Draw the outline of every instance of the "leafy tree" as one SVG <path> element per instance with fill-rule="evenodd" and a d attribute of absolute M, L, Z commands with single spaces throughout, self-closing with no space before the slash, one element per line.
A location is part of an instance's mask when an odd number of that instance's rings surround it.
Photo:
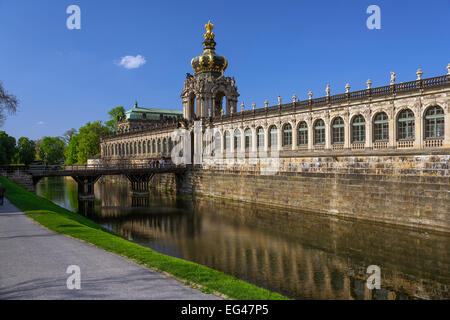
<path fill-rule="evenodd" d="M 5 111 L 8 111 L 10 115 L 11 114 L 15 113 L 19 102 L 15 96 L 7 93 L 4 89 L 2 84 L 0 81 L 0 127 L 2 126 L 6 118 Z"/>
<path fill-rule="evenodd" d="M 40 151 L 40 146 L 42 142 L 42 139 L 36 139 L 38 140 L 34 140 L 35 146 L 35 154 L 36 160 L 43 160 L 40 158 L 39 149 Z"/>
<path fill-rule="evenodd" d="M 64 155 L 65 143 L 62 138 L 58 137 L 44 137 L 40 144 L 39 151 L 39 155 L 40 159 L 44 161 L 47 164 L 55 164 L 63 160 L 64 160 Z"/>
<path fill-rule="evenodd" d="M 79 128 L 78 133 L 73 136 L 72 137 L 65 152 L 66 160 L 66 164 L 86 164 L 89 157 L 100 156 L 100 144 L 101 138 L 109 133 L 109 129 L 103 125 L 101 121 L 96 121 L 94 122 L 89 122 L 84 126 Z"/>
<path fill-rule="evenodd" d="M 77 164 L 78 162 L 78 151 L 79 139 L 77 134 L 71 138 L 65 151 L 65 163 L 70 165 Z"/>
<path fill-rule="evenodd" d="M 25 137 L 20 137 L 17 143 L 17 159 L 18 163 L 22 163 L 27 165 L 31 163 L 31 162 L 35 160 L 36 152 L 36 146 L 35 142 Z"/>
<path fill-rule="evenodd" d="M 16 142 L 15 138 L 10 136 L 4 131 L 0 131 L 0 165 L 7 165 L 12 163 L 15 155 L 16 153 Z"/>
<path fill-rule="evenodd" d="M 96 121 L 92 123 L 88 122 L 85 126 L 79 129 L 78 140 L 78 163 L 84 164 L 87 163 L 87 158 L 95 156 L 100 156 L 101 151 L 100 148 L 101 137 L 108 135 L 108 128 L 102 125 L 102 121 Z"/>
<path fill-rule="evenodd" d="M 110 133 L 116 133 L 117 131 L 117 124 L 120 118 L 125 114 L 125 110 L 123 106 L 119 106 L 110 110 L 108 113 L 110 120 L 106 121 L 105 123 Z"/>

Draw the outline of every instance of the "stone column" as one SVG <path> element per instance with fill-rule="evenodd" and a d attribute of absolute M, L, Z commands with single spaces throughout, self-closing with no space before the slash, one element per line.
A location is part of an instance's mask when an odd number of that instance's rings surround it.
<path fill-rule="evenodd" d="M 226 98 L 226 106 L 225 110 L 226 108 L 225 112 L 226 110 L 225 114 L 228 115 L 230 114 L 231 110 L 230 111 L 231 102 L 231 98 L 227 97 Z"/>
<path fill-rule="evenodd" d="M 269 148 L 269 139 L 270 139 L 268 127 L 265 127 L 264 130 L 265 134 L 264 145 L 264 151 L 267 152 L 268 152 Z"/>
<path fill-rule="evenodd" d="M 229 130 L 230 134 L 230 150 L 234 157 L 235 146 L 234 141 L 235 140 L 234 137 L 235 132 L 234 132 L 235 130 L 236 129 L 232 128 Z"/>
<path fill-rule="evenodd" d="M 221 158 L 223 158 L 225 151 L 224 153 L 225 147 L 225 135 L 223 130 L 222 129 L 221 135 L 220 152 Z"/>
<path fill-rule="evenodd" d="M 292 150 L 297 150 L 297 136 L 298 132 L 297 129 L 295 120 L 292 124 L 291 122 L 292 132 Z"/>
<path fill-rule="evenodd" d="M 448 103 L 447 101 L 442 107 L 444 111 L 444 122 L 445 120 L 444 127 L 444 136 L 443 147 L 446 148 L 450 148 L 450 115 Z"/>
<path fill-rule="evenodd" d="M 190 103 L 189 98 L 185 97 L 184 96 L 182 100 L 183 108 L 183 116 L 185 119 L 190 120 L 191 119 L 191 115 L 192 113 L 190 109 Z"/>
<path fill-rule="evenodd" d="M 252 143 L 251 152 L 256 152 L 257 150 L 257 135 L 256 128 L 251 128 L 252 134 Z"/>
<path fill-rule="evenodd" d="M 373 123 L 369 116 L 368 115 L 368 120 L 366 120 L 366 142 L 365 147 L 368 148 L 372 148 L 373 144 Z"/>
<path fill-rule="evenodd" d="M 245 153 L 245 129 L 239 129 L 241 132 L 241 148 L 240 153 L 241 151 L 244 155 Z"/>
<path fill-rule="evenodd" d="M 312 120 L 308 120 L 307 122 L 308 126 L 308 150 L 311 151 L 313 150 L 313 144 L 314 140 L 313 131 L 313 122 Z"/>
<path fill-rule="evenodd" d="M 350 127 L 351 129 L 349 117 L 347 115 L 344 120 L 344 148 L 349 149 L 351 144 L 351 134 Z"/>
<path fill-rule="evenodd" d="M 282 137 L 283 139 L 282 132 L 282 128 L 283 124 L 279 124 L 279 126 L 277 128 L 277 150 L 281 151 L 282 149 L 283 151 Z"/>
<path fill-rule="evenodd" d="M 397 147 L 396 146 L 396 140 L 395 127 L 396 129 L 395 122 L 395 115 L 393 111 L 391 115 L 389 118 L 389 127 L 388 131 L 389 137 L 388 147 L 391 148 Z"/>
<path fill-rule="evenodd" d="M 324 121 L 325 125 L 325 149 L 329 150 L 330 148 L 331 150 L 331 142 L 330 125 L 330 121 L 331 120 L 327 119 Z"/>
<path fill-rule="evenodd" d="M 365 148 L 371 148 L 372 146 L 372 131 L 373 133 L 372 126 L 372 122 L 370 116 L 371 115 L 364 115 L 365 117 L 365 138 Z"/>
<path fill-rule="evenodd" d="M 424 142 L 424 135 L 423 124 L 422 111 L 424 111 L 420 108 L 417 112 L 414 113 L 414 117 L 415 121 L 414 126 L 414 148 L 420 149 L 423 148 Z"/>

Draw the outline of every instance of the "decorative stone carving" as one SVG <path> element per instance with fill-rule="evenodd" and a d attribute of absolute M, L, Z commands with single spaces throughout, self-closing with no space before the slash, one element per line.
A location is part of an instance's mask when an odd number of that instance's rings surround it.
<path fill-rule="evenodd" d="M 328 83 L 325 90 L 327 96 L 329 97 L 330 96 L 331 88 L 330 90 L 330 86 Z"/>
<path fill-rule="evenodd" d="M 308 92 L 309 100 L 312 100 L 313 93 L 311 92 L 313 91 L 310 91 Z"/>
<path fill-rule="evenodd" d="M 419 68 L 416 73 L 417 77 L 417 80 L 421 80 L 422 75 L 423 73 L 422 69 Z"/>
<path fill-rule="evenodd" d="M 349 93 L 349 91 L 351 87 L 349 83 L 347 83 L 345 87 L 346 91 L 346 93 Z"/>
<path fill-rule="evenodd" d="M 394 85 L 395 83 L 396 78 L 396 74 L 394 72 L 390 72 L 390 77 L 391 75 L 390 81 L 390 85 Z"/>
<path fill-rule="evenodd" d="M 220 115 L 223 108 L 224 107 L 227 113 L 236 112 L 237 106 L 237 100 L 239 94 L 232 78 L 221 76 L 217 78 L 211 77 L 210 81 L 204 81 L 203 77 L 208 77 L 208 75 L 200 74 L 192 76 L 189 73 L 185 81 L 185 85 L 182 91 L 181 96 L 183 103 L 184 116 L 190 121 L 195 114 L 199 117 L 216 116 Z M 222 105 L 222 101 L 225 97 L 225 106 Z"/>
<path fill-rule="evenodd" d="M 371 79 L 368 79 L 366 83 L 367 87 L 367 89 L 371 89 L 372 83 Z"/>

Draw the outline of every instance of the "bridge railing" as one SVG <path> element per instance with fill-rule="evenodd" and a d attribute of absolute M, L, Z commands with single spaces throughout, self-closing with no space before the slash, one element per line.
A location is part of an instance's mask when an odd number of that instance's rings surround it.
<path fill-rule="evenodd" d="M 185 165 L 176 165 L 172 163 L 151 162 L 144 164 L 110 164 L 112 165 L 105 164 L 97 165 L 93 164 L 85 165 L 49 165 L 31 166 L 28 168 L 30 172 L 44 172 L 67 171 L 73 172 L 88 171 L 97 171 L 120 170 L 129 170 L 150 169 L 148 168 L 157 169 L 170 169 L 185 168 Z"/>

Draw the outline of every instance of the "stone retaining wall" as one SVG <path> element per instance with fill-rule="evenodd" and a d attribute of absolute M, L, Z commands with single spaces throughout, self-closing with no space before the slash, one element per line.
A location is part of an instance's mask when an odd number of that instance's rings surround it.
<path fill-rule="evenodd" d="M 349 217 L 412 227 L 450 232 L 450 155 L 412 156 L 379 156 L 373 157 L 357 156 L 345 157 L 285 158 L 279 159 L 278 173 L 262 175 L 259 170 L 263 165 L 246 163 L 231 165 L 206 165 L 202 168 L 194 169 L 180 190 L 186 192 L 189 180 L 194 194 L 204 195 L 331 214 L 336 216 Z M 177 181 L 173 175 L 157 175 L 153 180 L 153 185 L 164 189 L 177 190 Z"/>
<path fill-rule="evenodd" d="M 9 179 L 15 183 L 21 186 L 29 191 L 34 192 L 35 190 L 33 179 L 32 175 L 26 172 L 25 168 L 20 166 L 17 166 L 17 168 L 11 167 L 0 167 L 0 176 L 3 176 Z"/>

